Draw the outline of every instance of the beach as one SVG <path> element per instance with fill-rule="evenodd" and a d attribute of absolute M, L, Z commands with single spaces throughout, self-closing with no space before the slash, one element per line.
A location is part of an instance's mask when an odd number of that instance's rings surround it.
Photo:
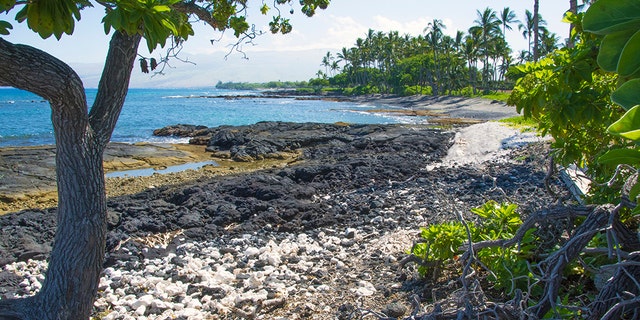
<path fill-rule="evenodd" d="M 474 218 L 469 210 L 489 200 L 516 202 L 523 217 L 554 199 L 545 188 L 547 144 L 536 136 L 490 121 L 516 114 L 514 110 L 497 102 L 443 98 L 436 101 L 425 98 L 360 97 L 362 103 L 388 103 L 393 100 L 411 112 L 423 110 L 445 114 L 441 118 L 466 120 L 446 125 L 420 124 L 367 125 L 270 122 L 251 125 L 207 129 L 207 145 L 157 145 L 149 144 L 114 146 L 105 156 L 106 171 L 146 167 L 164 167 L 185 162 L 213 160 L 220 166 L 205 166 L 197 170 L 148 177 L 107 179 L 108 215 L 107 257 L 94 312 L 106 319 L 146 316 L 149 320 L 176 317 L 208 319 L 255 318 L 330 318 L 345 319 L 371 311 L 399 317 L 432 310 L 434 303 L 454 301 L 459 284 L 444 279 L 439 287 L 428 287 L 418 278 L 415 265 L 400 265 L 411 245 L 418 240 L 419 228 L 437 222 Z M 43 206 L 1 216 L 0 296 L 26 295 L 35 293 L 55 229 L 55 207 Z M 49 149 L 32 148 L 21 159 L 38 159 L 45 164 L 27 175 L 50 171 Z M 560 178 L 552 177 L 549 186 L 564 193 Z M 33 190 L 33 185 L 17 181 L 12 190 Z M 495 143 L 480 143 L 472 138 L 480 136 Z M 18 191 L 11 202 L 21 202 Z M 414 295 L 431 299 L 415 301 Z M 45 192 L 42 183 L 35 192 Z M 9 155 L 20 155 L 19 148 Z M 4 163 L 11 157 L 3 154 Z"/>

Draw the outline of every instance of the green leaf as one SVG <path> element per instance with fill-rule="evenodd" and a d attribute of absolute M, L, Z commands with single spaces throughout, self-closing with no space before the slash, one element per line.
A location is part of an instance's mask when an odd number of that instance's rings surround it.
<path fill-rule="evenodd" d="M 234 34 L 237 38 L 238 37 L 249 29 L 249 25 L 246 21 L 246 18 L 243 16 L 234 16 L 229 18 L 229 26 L 234 30 Z"/>
<path fill-rule="evenodd" d="M 639 55 L 640 51 L 640 30 L 636 29 L 637 31 L 629 40 L 624 47 L 620 56 L 617 70 L 620 76 L 628 76 L 633 74 L 640 69 L 640 59 Z"/>
<path fill-rule="evenodd" d="M 578 61 L 577 63 L 573 65 L 573 69 L 576 73 L 583 80 L 588 82 L 592 82 L 592 67 L 588 62 L 584 61 Z"/>
<path fill-rule="evenodd" d="M 602 164 L 606 164 L 616 166 L 620 164 L 628 164 L 635 165 L 640 163 L 640 150 L 634 149 L 628 149 L 616 149 L 610 150 L 598 158 L 598 163 Z"/>
<path fill-rule="evenodd" d="M 604 37 L 598 54 L 597 61 L 599 66 L 606 71 L 613 72 L 617 71 L 620 58 L 622 52 L 630 38 L 635 34 L 635 30 L 627 30 L 610 34 Z"/>
<path fill-rule="evenodd" d="M 270 9 L 266 4 L 263 4 L 261 8 L 260 9 L 261 13 L 264 15 L 266 15 Z"/>
<path fill-rule="evenodd" d="M 0 12 L 9 12 L 15 5 L 16 1 L 14 0 L 0 0 Z"/>
<path fill-rule="evenodd" d="M 0 20 L 0 35 L 8 35 L 10 34 L 9 30 L 13 28 L 11 24 L 8 22 Z"/>
<path fill-rule="evenodd" d="M 607 131 L 612 134 L 636 141 L 640 140 L 640 105 L 636 105 L 625 113 L 621 118 L 610 126 Z"/>
<path fill-rule="evenodd" d="M 171 11 L 170 7 L 169 7 L 165 5 L 157 5 L 153 7 L 152 10 L 156 12 L 167 12 Z"/>
<path fill-rule="evenodd" d="M 612 93 L 611 97 L 612 101 L 618 104 L 627 110 L 640 103 L 640 79 L 633 79 L 622 84 L 617 90 Z"/>
<path fill-rule="evenodd" d="M 637 29 L 640 25 L 640 1 L 634 0 L 599 0 L 592 4 L 584 15 L 583 22 L 583 29 L 587 31 L 598 34 L 607 34 L 631 28 Z"/>

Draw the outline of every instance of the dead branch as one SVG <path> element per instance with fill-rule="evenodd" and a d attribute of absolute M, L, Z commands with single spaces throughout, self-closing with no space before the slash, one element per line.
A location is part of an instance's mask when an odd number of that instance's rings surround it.
<path fill-rule="evenodd" d="M 508 239 L 490 240 L 478 242 L 473 244 L 473 251 L 476 252 L 484 248 L 495 247 L 506 247 L 514 245 L 522 241 L 527 231 L 532 228 L 537 224 L 544 221 L 556 221 L 563 218 L 570 218 L 578 216 L 584 216 L 593 210 L 593 207 L 587 206 L 576 207 L 560 206 L 555 206 L 550 208 L 536 212 L 529 216 L 523 223 L 517 231 L 513 238 Z M 460 250 L 465 250 L 465 247 L 460 248 Z M 467 254 L 465 251 L 465 258 Z"/>
<path fill-rule="evenodd" d="M 619 208 L 611 205 L 603 205 L 597 207 L 589 214 L 584 222 L 577 228 L 575 233 L 567 243 L 560 249 L 555 252 L 538 266 L 542 271 L 542 279 L 545 284 L 544 294 L 537 304 L 527 309 L 527 313 L 532 315 L 537 318 L 541 318 L 554 306 L 557 299 L 564 268 L 580 254 L 596 233 L 601 231 L 606 225 L 609 220 L 610 215 L 615 214 Z"/>
<path fill-rule="evenodd" d="M 618 268 L 613 277 L 609 279 L 596 298 L 590 306 L 590 314 L 588 319 L 617 319 L 621 318 L 622 314 L 629 311 L 640 307 L 637 300 L 640 293 L 640 289 L 637 284 L 637 280 L 640 276 L 640 252 L 634 252 L 630 254 L 629 259 L 610 267 Z M 632 298 L 625 300 L 625 296 Z"/>

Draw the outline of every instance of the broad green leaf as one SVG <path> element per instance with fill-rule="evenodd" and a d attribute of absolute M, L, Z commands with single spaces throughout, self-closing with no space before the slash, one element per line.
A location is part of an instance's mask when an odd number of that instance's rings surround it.
<path fill-rule="evenodd" d="M 622 76 L 628 76 L 633 74 L 640 69 L 640 30 L 636 29 L 637 32 L 631 37 L 624 47 L 619 59 L 617 71 Z"/>
<path fill-rule="evenodd" d="M 612 101 L 618 104 L 627 110 L 640 103 L 640 79 L 633 79 L 622 84 L 617 90 L 612 93 L 611 97 Z"/>
<path fill-rule="evenodd" d="M 633 165 L 640 164 L 640 150 L 634 149 L 628 149 L 616 149 L 610 150 L 598 158 L 598 163 L 602 164 L 606 164 L 616 166 L 620 164 L 629 164 Z"/>
<path fill-rule="evenodd" d="M 167 19 L 163 19 L 162 21 L 161 19 L 161 24 L 168 30 L 175 35 L 179 34 L 178 33 L 178 31 L 174 23 L 173 22 Z"/>
<path fill-rule="evenodd" d="M 629 110 L 617 121 L 610 126 L 607 130 L 609 133 L 620 136 L 635 141 L 640 141 L 640 105 L 636 105 Z"/>
<path fill-rule="evenodd" d="M 165 5 L 157 5 L 153 7 L 152 10 L 156 12 L 166 12 L 171 11 L 170 7 L 169 7 Z"/>
<path fill-rule="evenodd" d="M 640 24 L 640 1 L 636 0 L 598 0 L 590 6 L 583 18 L 583 29 L 587 31 L 598 34 L 607 34 L 631 28 L 637 29 Z"/>
<path fill-rule="evenodd" d="M 593 72 L 591 65 L 585 61 L 580 61 L 574 65 L 573 68 L 576 73 L 576 75 L 579 75 L 582 79 L 583 80 L 588 82 L 592 82 L 592 70 Z"/>
<path fill-rule="evenodd" d="M 15 5 L 16 1 L 14 0 L 0 0 L 0 12 L 7 12 L 12 9 Z"/>
<path fill-rule="evenodd" d="M 613 72 L 617 71 L 620 58 L 622 52 L 630 38 L 635 34 L 635 30 L 627 30 L 610 34 L 604 37 L 598 54 L 597 61 L 599 66 L 606 71 Z"/>
<path fill-rule="evenodd" d="M 0 20 L 0 35 L 8 35 L 10 34 L 9 30 L 13 28 L 11 24 L 8 22 Z"/>

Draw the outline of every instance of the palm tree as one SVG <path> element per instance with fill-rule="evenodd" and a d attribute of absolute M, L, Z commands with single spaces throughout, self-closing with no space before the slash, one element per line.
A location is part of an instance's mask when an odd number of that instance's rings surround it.
<path fill-rule="evenodd" d="M 479 55 L 479 47 L 478 43 L 480 42 L 479 38 L 479 34 L 469 33 L 465 38 L 462 54 L 463 58 L 467 61 L 468 65 L 467 65 L 469 72 L 469 83 L 472 87 L 474 96 L 476 94 L 476 90 L 477 86 L 476 81 L 477 67 L 477 63 Z"/>
<path fill-rule="evenodd" d="M 330 68 L 332 76 L 333 75 L 335 75 L 337 71 L 341 70 L 340 69 L 339 65 L 337 61 L 333 60 L 331 63 Z"/>
<path fill-rule="evenodd" d="M 500 33 L 501 22 L 497 17 L 496 12 L 487 6 L 483 12 L 477 10 L 477 19 L 473 21 L 476 24 L 469 29 L 469 33 L 479 34 L 481 39 L 480 48 L 484 55 L 483 78 L 483 82 L 486 88 L 489 79 L 490 67 L 489 63 L 490 47 L 490 41 Z"/>
<path fill-rule="evenodd" d="M 574 40 L 572 36 L 574 27 L 575 27 L 573 23 L 571 24 L 570 24 L 568 41 L 567 42 L 567 47 L 569 48 L 573 48 L 574 46 Z M 570 6 L 569 12 L 573 13 L 575 16 L 578 12 L 578 9 L 577 0 L 569 0 Z"/>
<path fill-rule="evenodd" d="M 539 57 L 539 28 L 540 24 L 539 9 L 539 0 L 534 0 L 534 14 L 533 12 L 534 17 L 533 26 L 534 38 L 533 57 L 534 61 L 537 61 Z"/>
<path fill-rule="evenodd" d="M 502 26 L 502 33 L 505 38 L 506 38 L 506 30 L 513 30 L 513 29 L 510 24 L 518 23 L 519 21 L 517 18 L 516 13 L 508 7 L 504 7 L 500 14 L 500 18 L 499 19 Z"/>
<path fill-rule="evenodd" d="M 329 74 L 328 70 L 331 65 L 331 64 L 334 59 L 334 58 L 331 53 L 332 52 L 327 52 L 325 56 L 323 57 L 321 65 L 325 67 L 325 74 Z"/>
<path fill-rule="evenodd" d="M 527 9 L 525 12 L 525 19 L 523 22 L 519 23 L 518 28 L 522 33 L 523 37 L 528 40 L 528 52 L 531 53 L 531 38 L 533 31 L 533 14 Z"/>
<path fill-rule="evenodd" d="M 518 27 L 522 34 L 524 38 L 528 40 L 528 50 L 530 58 L 534 58 L 532 54 L 539 46 L 540 40 L 540 35 L 544 33 L 546 29 L 546 22 L 539 13 L 536 18 L 534 14 L 531 11 L 527 10 L 525 12 L 525 21 L 520 23 Z M 536 20 L 537 20 L 537 30 L 534 28 Z"/>
<path fill-rule="evenodd" d="M 427 33 L 426 38 L 432 49 L 434 57 L 434 67 L 436 75 L 432 87 L 434 96 L 439 94 L 439 82 L 441 79 L 440 67 L 438 59 L 438 53 L 443 34 L 442 30 L 446 28 L 442 21 L 443 20 L 435 19 L 433 21 L 428 23 L 427 27 L 423 31 Z"/>

